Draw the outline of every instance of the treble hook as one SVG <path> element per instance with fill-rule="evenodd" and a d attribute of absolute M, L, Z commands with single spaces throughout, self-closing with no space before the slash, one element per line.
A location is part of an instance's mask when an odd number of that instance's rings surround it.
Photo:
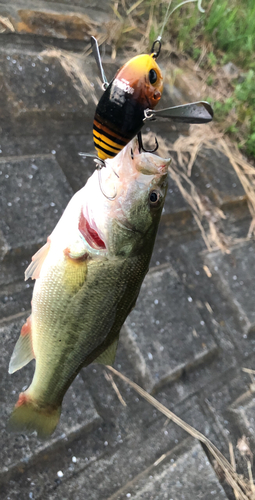
<path fill-rule="evenodd" d="M 96 169 L 98 173 L 98 176 L 99 186 L 102 193 L 108 200 L 112 201 L 116 198 L 117 194 L 117 191 L 115 187 L 115 193 L 113 197 L 109 197 L 104 191 L 102 184 L 101 172 L 104 167 L 106 167 L 106 165 L 105 161 L 93 154 L 79 152 L 78 155 L 84 158 L 88 157 L 92 157 L 93 158 L 95 163 L 96 163 Z M 115 171 L 112 167 L 111 168 L 115 175 L 119 178 L 118 174 Z"/>
<path fill-rule="evenodd" d="M 112 201 L 116 198 L 117 194 L 117 190 L 115 186 L 115 192 L 114 196 L 110 197 L 106 194 L 103 188 L 102 184 L 102 180 L 101 176 L 102 166 L 100 169 L 100 167 L 97 169 L 98 173 L 99 186 L 102 193 L 108 200 Z M 111 168 L 113 172 L 116 176 L 118 179 L 119 177 L 119 176 L 112 167 Z M 105 163 L 104 166 L 106 166 Z"/>
<path fill-rule="evenodd" d="M 102 186 L 101 171 L 103 169 L 98 169 L 98 174 L 99 186 L 102 193 L 108 200 L 112 201 L 116 198 L 117 194 L 117 191 L 115 187 L 115 192 L 114 196 L 110 197 L 105 193 Z"/>
<path fill-rule="evenodd" d="M 140 130 L 137 135 L 138 139 L 139 151 L 140 154 L 142 149 L 144 152 L 153 153 L 157 150 L 159 146 L 158 143 L 156 136 L 155 139 L 155 143 L 156 145 L 154 149 L 150 150 L 146 150 L 143 145 L 142 139 L 142 135 Z"/>

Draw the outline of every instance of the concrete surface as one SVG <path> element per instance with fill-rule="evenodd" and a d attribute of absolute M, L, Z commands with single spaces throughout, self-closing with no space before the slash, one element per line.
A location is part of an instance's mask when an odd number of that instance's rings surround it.
<path fill-rule="evenodd" d="M 10 20 L 14 29 L 3 25 L 0 48 L 0 260 L 0 370 L 1 374 L 0 393 L 1 407 L 0 500 L 54 499 L 95 500 L 143 499 L 147 500 L 234 499 L 233 493 L 223 478 L 216 475 L 213 463 L 200 444 L 160 414 L 122 382 L 116 381 L 127 406 L 122 406 L 106 376 L 104 367 L 92 365 L 82 371 L 66 395 L 60 425 L 50 440 L 41 443 L 35 435 L 9 434 L 6 428 L 8 417 L 20 391 L 28 385 L 33 373 L 33 363 L 11 376 L 7 373 L 9 359 L 22 324 L 29 313 L 33 283 L 23 282 L 23 273 L 31 257 L 52 230 L 73 192 L 82 187 L 94 168 L 93 163 L 78 156 L 79 151 L 93 152 L 92 127 L 95 95 L 101 96 L 95 64 L 90 55 L 82 64 L 93 86 L 83 100 L 78 87 L 66 73 L 57 57 L 50 57 L 43 52 L 48 46 L 72 50 L 79 55 L 89 41 L 90 35 L 103 31 L 111 15 L 110 2 L 90 2 L 90 8 L 84 8 L 84 1 L 17 1 L 0 3 L 0 15 Z M 188 206 L 174 182 L 170 179 L 169 190 L 149 273 L 145 280 L 137 305 L 123 327 L 115 367 L 153 393 L 164 404 L 211 439 L 228 458 L 229 441 L 233 442 L 238 471 L 247 475 L 246 459 L 236 448 L 237 440 L 245 434 L 252 452 L 255 448 L 254 423 L 254 381 L 241 368 L 255 368 L 254 257 L 254 241 L 241 240 L 225 255 L 219 250 L 208 252 Z M 225 155 L 206 150 L 198 156 L 192 175 L 195 186 L 227 214 L 222 226 L 226 234 L 244 239 L 251 221 L 243 188 Z M 169 139 L 178 136 L 170 124 L 153 125 L 154 131 Z M 106 54 L 108 77 L 114 74 L 114 65 Z"/>

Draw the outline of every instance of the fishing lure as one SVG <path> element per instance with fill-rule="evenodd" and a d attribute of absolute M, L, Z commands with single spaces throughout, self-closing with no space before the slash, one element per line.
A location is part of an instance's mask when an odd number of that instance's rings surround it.
<path fill-rule="evenodd" d="M 207 123 L 213 119 L 213 111 L 209 103 L 202 101 L 158 110 L 154 110 L 161 97 L 163 86 L 163 77 L 160 69 L 156 61 L 161 49 L 161 35 L 153 44 L 151 54 L 139 55 L 131 59 L 118 70 L 112 81 L 108 84 L 102 65 L 97 39 L 91 36 L 92 49 L 103 83 L 104 92 L 99 101 L 96 110 L 93 125 L 93 135 L 95 147 L 100 160 L 104 160 L 110 157 L 114 157 L 135 135 L 139 134 L 144 123 L 149 120 L 154 120 L 158 117 L 168 118 L 179 122 L 192 123 Z M 143 148 L 140 134 L 138 143 Z"/>
<path fill-rule="evenodd" d="M 145 110 L 154 108 L 161 98 L 163 87 L 163 77 L 160 69 L 155 59 L 155 53 L 150 55 L 144 54 L 135 57 L 128 61 L 117 73 L 108 86 L 104 79 L 106 89 L 99 102 L 96 109 L 93 126 L 93 134 L 95 147 L 100 159 L 105 159 L 109 157 L 113 157 L 139 132 L 142 127 L 145 116 Z M 96 39 L 92 37 L 92 43 L 93 51 L 97 61 L 101 60 Z"/>

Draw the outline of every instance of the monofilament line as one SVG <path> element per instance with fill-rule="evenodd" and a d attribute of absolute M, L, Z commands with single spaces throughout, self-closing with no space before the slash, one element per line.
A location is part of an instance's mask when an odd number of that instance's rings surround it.
<path fill-rule="evenodd" d="M 180 7 L 188 3 L 195 2 L 197 2 L 198 9 L 201 13 L 205 13 L 205 11 L 202 7 L 202 0 L 186 0 L 182 2 L 172 9 L 170 13 L 169 12 L 172 2 L 172 0 L 170 0 L 167 9 L 164 19 L 162 27 L 159 35 L 157 38 L 157 40 L 161 41 L 166 24 L 173 13 L 176 10 Z"/>

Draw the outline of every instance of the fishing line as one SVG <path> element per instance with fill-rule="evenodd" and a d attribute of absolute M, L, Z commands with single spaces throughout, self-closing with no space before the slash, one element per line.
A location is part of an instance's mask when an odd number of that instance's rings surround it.
<path fill-rule="evenodd" d="M 154 42 L 152 46 L 151 52 L 153 53 L 155 59 L 159 56 L 161 48 L 161 43 L 163 32 L 165 28 L 166 23 L 170 16 L 170 14 L 168 17 L 168 13 L 172 2 L 172 0 L 170 0 L 168 5 L 166 13 L 164 19 L 162 27 L 160 33 L 157 38 Z M 158 44 L 158 48 L 156 52 L 155 49 L 155 48 Z"/>
<path fill-rule="evenodd" d="M 169 1 L 169 2 L 165 16 L 161 30 L 161 31 L 157 39 L 159 39 L 161 42 L 162 37 L 165 27 L 166 23 L 170 16 L 170 14 L 168 17 L 168 13 L 170 9 L 171 3 L 172 5 L 172 0 Z"/>
<path fill-rule="evenodd" d="M 172 9 L 170 13 L 169 12 L 172 2 L 172 0 L 170 0 L 165 14 L 163 24 L 160 33 L 157 38 L 153 43 L 151 52 L 155 55 L 154 56 L 155 60 L 158 56 L 160 52 L 161 48 L 161 42 L 163 34 L 166 24 L 173 13 L 176 10 L 180 7 L 188 3 L 192 3 L 197 2 L 197 5 L 198 9 L 201 13 L 205 13 L 205 11 L 202 7 L 202 0 L 185 0 Z M 158 43 L 159 46 L 157 52 L 155 52 L 155 48 Z"/>
<path fill-rule="evenodd" d="M 170 13 L 167 20 L 169 19 L 173 12 L 179 8 L 180 7 L 188 3 L 194 2 L 198 2 L 197 3 L 198 10 L 202 13 L 205 13 L 205 11 L 202 7 L 202 0 L 185 0 L 176 6 Z"/>

